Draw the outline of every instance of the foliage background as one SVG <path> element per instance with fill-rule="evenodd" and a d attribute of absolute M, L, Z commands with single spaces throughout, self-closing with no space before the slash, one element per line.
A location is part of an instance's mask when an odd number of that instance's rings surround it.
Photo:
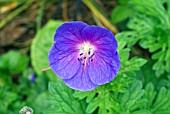
<path fill-rule="evenodd" d="M 25 106 L 31 107 L 35 114 L 108 114 L 170 114 L 170 31 L 170 0 L 145 0 L 141 1 L 137 0 L 52 0 L 0 0 L 0 114 L 17 114 Z M 62 80 L 57 77 L 51 70 L 45 72 L 41 72 L 41 69 L 49 67 L 47 58 L 49 49 L 53 43 L 53 36 L 57 27 L 61 25 L 64 21 L 74 21 L 76 20 L 80 20 L 92 25 L 97 25 L 105 27 L 111 30 L 115 35 L 119 45 L 118 50 L 121 62 L 121 67 L 119 72 L 115 79 L 108 84 L 97 87 L 95 90 L 87 92 L 76 91 L 71 89 L 64 84 Z M 36 76 L 35 80 L 30 79 Z"/>

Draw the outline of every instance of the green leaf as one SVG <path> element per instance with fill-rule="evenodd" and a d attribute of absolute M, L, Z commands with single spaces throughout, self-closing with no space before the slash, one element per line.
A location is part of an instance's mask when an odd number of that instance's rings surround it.
<path fill-rule="evenodd" d="M 120 33 L 119 34 L 115 34 L 117 35 L 115 36 L 118 43 L 118 51 L 122 50 L 126 45 L 127 43 L 125 39 L 124 41 L 124 34 Z"/>
<path fill-rule="evenodd" d="M 17 97 L 18 97 L 16 93 L 10 92 L 7 88 L 3 87 L 0 87 L 0 113 L 5 114 L 3 113 L 8 113 L 9 106 L 13 101 L 17 99 Z"/>
<path fill-rule="evenodd" d="M 111 90 L 109 90 L 110 86 L 111 85 L 105 85 L 101 86 L 96 89 L 92 91 L 86 92 L 84 93 L 79 91 L 75 91 L 74 96 L 75 97 L 81 99 L 79 100 L 86 98 L 86 101 L 88 104 L 86 111 L 88 113 L 92 113 L 98 109 L 98 113 L 102 114 L 102 113 L 121 114 L 129 114 L 136 113 L 136 114 L 140 112 L 144 114 L 150 114 L 150 112 L 146 109 L 141 109 L 140 111 L 140 108 L 143 108 L 147 103 L 147 99 L 145 98 L 143 98 L 144 92 L 144 90 L 142 90 L 142 83 L 139 81 L 134 81 L 133 83 L 124 93 L 114 92 Z M 89 101 L 91 102 L 87 102 L 87 100 L 91 95 L 92 93 L 93 98 Z M 96 97 L 93 96 L 95 95 Z"/>
<path fill-rule="evenodd" d="M 158 95 L 157 93 L 154 89 L 154 87 L 152 83 L 150 83 L 146 86 L 145 91 L 144 97 L 148 100 L 147 109 L 151 110 L 152 113 L 157 114 L 169 114 L 170 110 L 170 102 L 166 102 L 169 101 L 170 97 L 170 90 L 168 90 L 164 87 L 163 87 L 160 89 Z"/>
<path fill-rule="evenodd" d="M 0 86 L 3 86 L 10 87 L 13 83 L 11 78 L 10 75 L 7 74 L 3 72 L 0 72 Z"/>
<path fill-rule="evenodd" d="M 120 99 L 121 103 L 120 101 L 120 104 L 123 109 L 128 111 L 129 110 L 132 112 L 137 111 L 135 110 L 145 105 L 147 102 L 146 100 L 142 98 L 143 94 L 144 94 L 144 90 L 142 90 L 142 83 L 139 81 L 134 81 L 130 88 L 124 93 L 123 93 L 121 98 Z"/>
<path fill-rule="evenodd" d="M 118 44 L 118 52 L 122 63 L 128 60 L 129 58 L 129 53 L 130 49 L 128 48 L 124 49 L 124 47 L 125 47 L 127 43 L 125 39 L 124 41 L 124 37 L 125 37 L 123 33 L 120 33 L 115 36 L 117 40 Z"/>
<path fill-rule="evenodd" d="M 121 62 L 121 66 L 120 70 L 118 74 L 112 82 L 111 81 L 112 89 L 113 91 L 117 91 L 121 92 L 125 91 L 127 86 L 132 82 L 133 82 L 135 74 L 135 71 L 139 70 L 142 65 L 146 63 L 146 60 L 139 58 L 133 57 L 135 58 L 133 58 L 130 60 L 125 62 Z"/>
<path fill-rule="evenodd" d="M 134 15 L 134 12 L 130 5 L 126 4 L 128 5 L 120 5 L 116 7 L 112 10 L 111 18 L 111 22 L 114 24 L 122 21 L 126 19 L 132 15 L 133 13 Z"/>
<path fill-rule="evenodd" d="M 44 68 L 49 68 L 48 59 L 48 53 L 54 41 L 53 42 L 55 32 L 57 28 L 58 27 L 64 22 L 58 21 L 50 20 L 43 28 L 39 30 L 39 31 L 36 35 L 31 46 L 31 54 L 32 64 L 36 72 L 40 75 L 42 72 L 40 71 Z M 48 71 L 46 71 L 50 74 L 49 75 L 54 73 Z"/>
<path fill-rule="evenodd" d="M 152 83 L 148 83 L 145 89 L 145 92 L 144 97 L 148 99 L 149 103 L 148 101 L 147 108 L 151 107 L 153 102 L 154 102 L 154 98 L 156 97 L 156 92 L 154 91 L 154 87 Z"/>
<path fill-rule="evenodd" d="M 157 86 L 161 87 L 162 87 L 162 86 L 167 88 L 170 89 L 170 75 L 168 75 L 167 78 L 165 78 L 159 81 L 159 85 Z"/>
<path fill-rule="evenodd" d="M 133 112 L 130 114 L 152 114 L 150 111 L 146 110 L 141 110 Z"/>
<path fill-rule="evenodd" d="M 89 104 L 86 110 L 87 113 L 91 113 L 94 112 L 94 109 L 95 111 L 98 106 L 99 102 L 98 98 L 94 98 Z"/>
<path fill-rule="evenodd" d="M 44 109 L 47 109 L 50 105 L 47 99 L 49 97 L 49 93 L 45 92 L 44 92 L 40 94 L 38 94 L 36 98 L 34 97 L 35 100 L 34 103 L 30 103 L 32 109 L 35 109 L 33 110 L 35 114 L 44 114 Z"/>
<path fill-rule="evenodd" d="M 169 28 L 170 24 L 169 17 L 169 11 L 170 7 L 169 2 L 168 0 L 161 1 L 163 0 L 144 0 L 146 1 L 130 0 L 132 1 L 127 1 L 134 9 L 134 13 L 137 14 L 130 18 L 130 20 L 127 25 L 130 30 L 131 31 L 125 31 L 124 33 L 128 42 L 128 46 L 132 46 L 139 42 L 139 44 L 142 48 L 147 49 L 148 49 L 151 54 L 151 59 L 156 60 L 155 63 L 152 68 L 155 70 L 155 73 L 157 77 L 167 73 L 170 73 L 170 44 L 169 46 L 170 41 L 170 37 Z M 129 38 L 128 36 L 129 33 Z"/>
<path fill-rule="evenodd" d="M 77 99 L 72 96 L 74 91 L 68 87 L 62 82 L 64 81 L 59 80 L 56 82 L 50 82 L 49 85 L 49 90 L 51 95 L 49 102 L 51 105 L 46 111 L 47 114 L 53 114 L 51 113 L 57 114 L 55 113 L 68 114 L 84 114 L 85 112 L 86 103 Z"/>
<path fill-rule="evenodd" d="M 2 71 L 6 71 L 7 74 L 16 74 L 21 72 L 25 70 L 28 65 L 28 61 L 29 61 L 28 57 L 22 54 L 18 51 L 10 51 L 6 53 L 1 56 L 0 57 L 0 72 Z"/>

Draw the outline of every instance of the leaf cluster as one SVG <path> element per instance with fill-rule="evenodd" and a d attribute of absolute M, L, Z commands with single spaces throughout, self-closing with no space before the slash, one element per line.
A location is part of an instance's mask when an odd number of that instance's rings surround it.
<path fill-rule="evenodd" d="M 95 90 L 88 92 L 75 91 L 75 92 L 69 88 L 61 81 L 54 82 L 49 84 L 49 89 L 52 96 L 52 97 L 47 101 L 51 103 L 51 105 L 48 110 L 47 110 L 43 113 L 48 114 L 58 113 L 65 114 L 84 114 L 84 113 L 88 114 L 92 113 L 105 114 L 169 114 L 170 112 L 170 102 L 166 102 L 169 100 L 170 96 L 170 91 L 164 87 L 161 87 L 160 91 L 158 93 L 154 88 L 154 87 L 152 83 L 148 83 L 144 89 L 141 88 L 143 88 L 142 83 L 141 81 L 135 80 L 128 88 L 125 92 L 120 92 L 108 91 L 108 88 L 100 87 Z"/>
<path fill-rule="evenodd" d="M 147 0 L 143 1 L 135 0 L 125 1 L 127 7 L 128 6 L 132 8 L 130 9 L 133 9 L 134 13 L 130 18 L 128 23 L 127 26 L 129 30 L 124 32 L 125 36 L 125 39 L 127 39 L 129 47 L 133 46 L 137 43 L 144 49 L 148 49 L 151 54 L 151 59 L 156 61 L 155 62 L 152 68 L 154 69 L 157 77 L 164 74 L 170 73 L 170 32 L 169 34 L 170 26 L 170 4 L 169 0 Z M 121 7 L 124 5 L 120 5 Z"/>
<path fill-rule="evenodd" d="M 41 78 L 36 78 L 35 83 L 31 82 L 30 77 L 33 75 L 35 75 L 33 70 L 29 67 L 28 68 L 29 60 L 28 56 L 22 54 L 21 52 L 17 51 L 10 51 L 6 53 L 5 53 L 0 56 L 0 113 L 2 114 L 15 113 L 19 113 L 19 110 L 26 105 L 27 105 L 31 106 L 34 110 L 35 113 L 39 113 L 43 110 L 41 110 L 37 107 L 42 100 L 43 99 L 48 95 L 47 90 L 48 79 L 45 74 L 40 77 Z M 45 105 L 41 106 L 43 107 L 47 106 Z M 34 103 L 32 102 L 33 100 L 34 102 Z"/>
<path fill-rule="evenodd" d="M 17 80 L 14 80 L 16 76 L 17 76 L 27 68 L 29 59 L 28 57 L 24 55 L 17 51 L 9 51 L 9 52 L 4 54 L 0 56 L 0 113 L 7 113 L 13 108 L 10 108 L 12 103 L 14 103 L 19 97 L 17 95 L 16 89 L 17 85 L 14 82 L 18 83 Z M 13 88 L 10 87 L 13 86 Z"/>

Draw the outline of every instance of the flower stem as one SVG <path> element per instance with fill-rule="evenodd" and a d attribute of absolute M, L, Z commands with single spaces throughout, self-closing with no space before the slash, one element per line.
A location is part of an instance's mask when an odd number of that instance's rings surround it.
<path fill-rule="evenodd" d="M 44 72 L 51 69 L 50 67 L 48 68 L 44 68 L 40 71 Z"/>

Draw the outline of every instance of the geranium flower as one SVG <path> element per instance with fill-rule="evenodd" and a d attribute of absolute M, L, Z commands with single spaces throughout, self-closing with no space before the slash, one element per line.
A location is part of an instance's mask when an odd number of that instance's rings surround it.
<path fill-rule="evenodd" d="M 67 22 L 60 26 L 56 31 L 56 33 L 54 37 L 54 43 L 51 48 L 49 52 L 49 56 L 48 57 L 50 66 L 54 73 L 64 80 L 65 84 L 69 86 L 71 88 L 76 90 L 87 91 L 92 90 L 98 86 L 99 85 L 105 84 L 109 82 L 115 77 L 118 72 L 120 65 L 119 54 L 118 56 L 117 49 L 118 45 L 116 40 L 114 36 L 111 31 L 108 30 L 108 29 L 97 26 L 90 26 L 83 22 L 75 21 L 77 22 Z"/>

